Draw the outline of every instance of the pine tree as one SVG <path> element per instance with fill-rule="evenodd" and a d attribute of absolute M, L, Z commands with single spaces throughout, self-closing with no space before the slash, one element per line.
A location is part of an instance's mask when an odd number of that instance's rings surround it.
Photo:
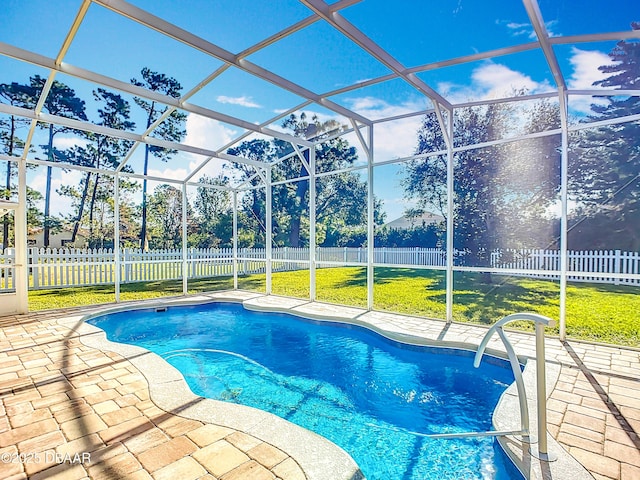
<path fill-rule="evenodd" d="M 179 98 L 183 86 L 174 78 L 152 71 L 146 67 L 141 70 L 142 80 L 132 79 L 130 83 L 175 98 Z M 141 220 L 140 245 L 143 249 L 147 249 L 147 183 L 146 176 L 148 172 L 149 156 L 150 154 L 163 161 L 168 161 L 177 151 L 147 144 L 145 148 L 143 173 L 145 177 L 143 181 L 142 216 Z M 187 114 L 174 110 L 164 121 L 153 130 L 153 136 L 169 141 L 180 141 L 186 134 L 184 127 Z M 154 101 L 150 101 L 134 96 L 134 101 L 147 113 L 146 128 L 150 127 L 168 110 L 168 106 L 159 104 Z"/>
<path fill-rule="evenodd" d="M 620 249 L 636 251 L 640 250 L 640 149 L 640 121 L 597 127 L 572 136 L 574 146 L 570 153 L 570 189 L 579 206 L 571 219 L 569 235 L 570 249 Z M 640 85 L 640 42 L 636 40 L 624 40 L 617 43 L 609 55 L 614 63 L 599 67 L 601 71 L 610 75 L 594 84 L 597 86 L 619 89 L 638 89 Z M 593 114 L 588 121 L 614 119 L 640 113 L 640 96 L 623 96 L 607 97 L 605 104 L 592 105 Z M 640 22 L 635 22 L 631 24 L 634 30 L 640 30 Z"/>
<path fill-rule="evenodd" d="M 18 137 L 18 129 L 22 126 L 27 126 L 30 121 L 15 116 L 11 114 L 7 120 L 0 120 L 0 147 L 3 153 L 10 157 L 17 155 L 19 151 L 24 148 L 24 141 Z M 11 105 L 26 108 L 31 108 L 35 105 L 33 97 L 30 94 L 29 86 L 23 85 L 14 82 L 10 84 L 0 84 L 0 99 Z M 6 177 L 2 197 L 6 200 L 11 200 L 12 196 L 12 179 L 17 173 L 12 167 L 12 162 L 6 161 Z M 9 236 L 10 219 L 8 214 L 2 218 L 3 228 L 1 245 L 5 248 L 9 246 L 10 240 Z"/>
<path fill-rule="evenodd" d="M 77 97 L 74 90 L 55 79 L 43 104 L 43 110 L 53 115 L 82 120 L 87 120 L 84 100 Z M 44 246 L 49 247 L 50 230 L 58 221 L 50 216 L 52 170 L 52 166 L 47 166 L 44 214 Z M 54 136 L 59 133 L 71 131 L 72 129 L 51 124 L 38 124 L 48 130 L 48 143 L 44 146 L 48 161 L 52 162 L 59 158 L 63 153 L 54 148 Z M 30 78 L 31 95 L 35 100 L 40 96 L 46 83 L 46 79 L 36 75 Z"/>

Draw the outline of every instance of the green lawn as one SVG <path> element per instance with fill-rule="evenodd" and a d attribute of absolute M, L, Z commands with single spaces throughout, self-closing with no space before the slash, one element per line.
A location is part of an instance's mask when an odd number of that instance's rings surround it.
<path fill-rule="evenodd" d="M 489 284 L 479 273 L 457 272 L 454 278 L 454 320 L 489 325 L 506 315 L 521 311 L 532 311 L 557 319 L 559 315 L 559 282 L 493 275 Z M 640 288 L 601 284 L 573 283 L 569 285 L 567 291 L 567 333 L 569 337 L 630 346 L 640 347 Z M 374 305 L 375 309 L 436 318 L 445 318 L 445 294 L 444 271 L 388 268 L 375 268 Z M 317 299 L 321 301 L 362 307 L 366 306 L 366 269 L 358 267 L 318 269 L 316 273 Z M 29 295 L 30 309 L 35 310 L 114 302 L 114 286 L 98 286 L 73 289 L 31 291 Z M 160 281 L 121 285 L 121 300 L 129 300 L 179 295 L 182 291 L 182 281 Z M 305 298 L 309 296 L 309 270 L 273 273 L 272 286 L 274 294 Z M 229 289 L 234 285 L 230 277 L 189 281 L 189 293 Z M 266 291 L 264 274 L 239 277 L 239 288 L 262 292 Z M 523 329 L 533 329 L 532 324 L 515 325 Z"/>

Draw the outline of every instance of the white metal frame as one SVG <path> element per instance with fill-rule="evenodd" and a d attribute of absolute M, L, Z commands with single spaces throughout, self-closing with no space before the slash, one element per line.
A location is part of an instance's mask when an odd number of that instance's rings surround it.
<path fill-rule="evenodd" d="M 562 220 L 561 226 L 560 337 L 565 337 L 567 266 L 567 217 L 568 213 L 567 172 L 569 131 L 640 120 L 638 115 L 588 124 L 571 125 L 568 118 L 569 96 L 592 96 L 640 95 L 640 90 L 620 90 L 604 89 L 568 90 L 553 47 L 557 45 L 640 38 L 640 30 L 554 37 L 550 36 L 536 0 L 522 0 L 536 35 L 535 41 L 418 66 L 405 66 L 345 18 L 340 12 L 360 0 L 343 0 L 330 4 L 322 0 L 300 0 L 310 11 L 310 15 L 237 54 L 228 51 L 198 36 L 123 0 L 83 0 L 56 57 L 50 58 L 23 49 L 19 46 L 0 43 L 0 54 L 47 69 L 49 73 L 44 89 L 35 108 L 31 110 L 0 104 L 0 112 L 32 120 L 23 154 L 20 158 L 0 155 L 0 160 L 17 162 L 19 171 L 18 209 L 16 225 L 17 243 L 26 246 L 26 163 L 59 168 L 59 163 L 33 158 L 29 154 L 38 120 L 132 141 L 132 147 L 116 172 L 69 165 L 63 167 L 113 176 L 116 206 L 115 249 L 120 250 L 119 209 L 119 178 L 144 179 L 143 175 L 125 172 L 124 168 L 139 145 L 150 144 L 203 156 L 203 161 L 182 180 L 146 176 L 146 179 L 173 183 L 181 187 L 183 202 L 183 293 L 187 291 L 186 227 L 187 223 L 187 185 L 224 189 L 220 186 L 205 185 L 193 180 L 210 162 L 222 160 L 253 166 L 261 183 L 253 188 L 248 182 L 229 186 L 233 200 L 233 256 L 234 288 L 238 288 L 238 193 L 254 188 L 265 188 L 267 198 L 266 227 L 266 253 L 267 293 L 271 293 L 272 249 L 272 222 L 271 199 L 273 185 L 305 180 L 309 182 L 310 246 L 316 247 L 316 179 L 338 172 L 316 173 L 316 141 L 294 136 L 272 126 L 288 115 L 316 105 L 322 106 L 351 122 L 351 128 L 335 135 L 355 134 L 366 156 L 366 164 L 347 168 L 340 171 L 367 170 L 367 197 L 367 308 L 374 309 L 374 172 L 376 167 L 434 155 L 445 155 L 447 160 L 447 211 L 446 316 L 449 321 L 453 318 L 453 272 L 477 269 L 457 267 L 453 263 L 454 154 L 461 151 L 551 135 L 560 135 L 562 166 L 561 186 Z M 180 98 L 174 98 L 66 63 L 64 59 L 91 6 L 107 9 L 221 61 L 222 65 L 190 89 Z M 255 64 L 246 58 L 318 22 L 324 22 L 374 58 L 392 73 L 322 93 L 314 92 Z M 455 104 L 418 77 L 418 73 L 531 50 L 542 51 L 554 78 L 555 92 Z M 140 134 L 107 128 L 85 121 L 79 121 L 43 113 L 43 105 L 58 72 L 114 90 L 157 102 L 168 107 L 164 116 Z M 456 147 L 453 143 L 453 117 L 455 108 L 535 99 L 558 98 L 562 126 L 558 129 L 473 145 Z M 260 125 L 189 102 L 194 95 L 227 70 L 234 67 L 298 96 L 304 100 Z M 374 159 L 374 137 L 376 128 L 384 128 L 385 123 L 435 112 L 446 143 L 446 150 L 398 159 Z M 332 97 L 391 80 L 401 80 L 415 90 L 433 108 L 374 120 L 366 117 L 334 101 Z M 152 137 L 153 130 L 172 112 L 178 110 L 199 115 L 243 129 L 243 133 L 216 150 L 195 147 L 177 142 L 168 142 Z M 255 134 L 290 142 L 295 152 L 276 161 L 282 161 L 294 154 L 304 161 L 303 150 L 309 150 L 308 175 L 279 182 L 271 182 L 272 164 L 226 154 L 228 148 Z M 17 289 L 22 311 L 27 311 L 27 277 L 22 266 L 17 273 Z M 311 247 L 309 261 L 310 299 L 316 299 L 316 249 Z M 120 257 L 116 254 L 116 301 L 119 301 Z M 18 250 L 17 265 L 26 265 L 26 251 Z"/>

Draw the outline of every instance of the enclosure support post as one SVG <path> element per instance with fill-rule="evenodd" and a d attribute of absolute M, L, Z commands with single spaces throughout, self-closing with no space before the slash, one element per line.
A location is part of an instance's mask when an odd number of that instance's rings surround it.
<path fill-rule="evenodd" d="M 188 272 L 187 249 L 187 244 L 188 238 L 187 233 L 187 192 L 186 183 L 182 183 L 182 188 L 182 275 L 183 295 L 186 295 L 188 291 Z"/>
<path fill-rule="evenodd" d="M 374 268 L 374 254 L 375 238 L 374 211 L 375 207 L 374 196 L 373 145 L 373 125 L 369 125 L 368 130 L 369 136 L 368 140 L 367 157 L 368 185 L 368 211 L 367 209 L 368 217 L 367 252 L 367 309 L 372 310 L 374 306 L 374 277 L 375 273 Z"/>
<path fill-rule="evenodd" d="M 266 196 L 265 243 L 266 265 L 266 294 L 269 295 L 272 293 L 272 186 L 271 169 L 269 166 L 264 169 Z"/>
<path fill-rule="evenodd" d="M 115 268 L 114 276 L 115 298 L 116 303 L 120 302 L 121 265 L 120 250 L 120 209 L 119 202 L 120 198 L 119 187 L 119 174 L 117 171 L 114 176 L 114 245 L 113 249 L 114 259 L 114 270 Z"/>
<path fill-rule="evenodd" d="M 315 146 L 309 148 L 309 224 L 309 296 L 311 301 L 316 301 L 316 176 L 316 157 Z"/>
<path fill-rule="evenodd" d="M 560 300 L 559 323 L 559 334 L 561 342 L 566 339 L 566 297 L 567 289 L 568 249 L 568 140 L 568 100 L 565 88 L 559 88 L 559 96 L 562 132 L 561 138 L 562 140 L 561 151 L 561 214 L 560 237 Z"/>
<path fill-rule="evenodd" d="M 233 193 L 233 224 L 232 228 L 233 232 L 232 260 L 233 278 L 233 286 L 234 290 L 238 290 L 238 244 L 237 240 L 238 232 L 238 219 L 237 212 L 238 214 L 237 196 L 238 192 L 234 190 Z"/>
<path fill-rule="evenodd" d="M 449 322 L 453 321 L 453 288 L 454 274 L 453 270 L 454 264 L 454 170 L 453 139 L 453 120 L 454 112 L 450 109 L 446 123 L 447 131 L 445 138 L 448 138 L 447 145 L 447 208 L 446 231 L 446 279 L 445 283 L 446 287 L 446 321 Z"/>
<path fill-rule="evenodd" d="M 546 371 L 545 340 L 544 333 L 545 325 L 541 323 L 536 323 L 535 327 L 536 345 L 536 373 L 537 395 L 538 444 L 538 449 L 530 448 L 530 453 L 537 458 L 546 461 L 553 461 L 557 459 L 557 455 L 548 452 L 547 424 L 546 393 Z"/>
<path fill-rule="evenodd" d="M 17 306 L 17 312 L 21 314 L 28 312 L 28 288 L 29 284 L 28 267 L 28 250 L 27 227 L 27 193 L 26 164 L 25 158 L 21 158 L 18 162 L 18 205 L 15 214 L 15 285 Z"/>

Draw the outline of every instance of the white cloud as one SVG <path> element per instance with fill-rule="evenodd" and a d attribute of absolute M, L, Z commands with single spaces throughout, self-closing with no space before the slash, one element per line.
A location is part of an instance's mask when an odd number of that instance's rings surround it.
<path fill-rule="evenodd" d="M 437 90 L 453 103 L 461 103 L 471 100 L 479 100 L 501 98 L 510 96 L 515 92 L 523 89 L 531 94 L 551 91 L 552 88 L 548 81 L 538 82 L 522 72 L 512 69 L 504 65 L 490 61 L 486 61 L 480 66 L 473 70 L 471 77 L 473 83 L 469 85 L 459 85 L 448 82 L 442 82 L 437 85 Z"/>
<path fill-rule="evenodd" d="M 39 192 L 44 192 L 46 184 L 46 176 L 43 169 L 43 173 L 28 179 L 28 186 L 33 189 Z"/>
<path fill-rule="evenodd" d="M 228 143 L 240 133 L 216 120 L 193 114 L 189 114 L 186 123 L 186 135 L 184 143 L 192 146 L 214 150 L 220 148 Z"/>
<path fill-rule="evenodd" d="M 412 155 L 415 150 L 417 142 L 417 133 L 421 125 L 422 116 L 414 116 L 379 125 L 374 134 L 375 159 L 379 161 L 387 159 L 400 158 Z"/>
<path fill-rule="evenodd" d="M 499 90 L 508 91 L 520 88 L 525 88 L 531 91 L 538 89 L 538 84 L 528 76 L 519 71 L 513 70 L 506 66 L 494 63 L 488 63 L 472 71 L 472 78 L 479 86 L 486 89 L 490 92 L 494 92 Z"/>
<path fill-rule="evenodd" d="M 250 108 L 261 108 L 261 105 L 255 103 L 251 97 L 246 96 L 236 97 L 231 97 L 222 95 L 217 97 L 217 101 L 224 104 L 231 104 L 238 105 Z"/>
<path fill-rule="evenodd" d="M 510 34 L 515 37 L 524 36 L 531 40 L 537 40 L 537 36 L 533 27 L 530 23 L 521 23 L 503 20 L 497 20 L 496 23 L 504 25 L 508 29 Z M 547 34 L 551 37 L 559 36 L 560 35 L 552 30 L 558 24 L 558 20 L 552 20 L 545 22 L 545 27 Z"/>
<path fill-rule="evenodd" d="M 216 120 L 190 114 L 187 120 L 187 135 L 184 143 L 202 148 L 207 148 L 213 150 L 217 150 L 221 147 L 230 143 L 232 140 L 240 135 L 239 131 L 232 129 Z M 217 159 L 213 159 L 195 176 L 198 178 L 205 174 L 213 177 L 222 172 L 222 162 Z M 193 171 L 201 165 L 207 159 L 202 156 L 188 153 L 184 155 L 189 158 L 189 172 Z M 186 178 L 185 174 L 182 179 Z"/>
<path fill-rule="evenodd" d="M 609 75 L 601 72 L 598 67 L 605 65 L 611 65 L 615 62 L 605 53 L 598 51 L 589 51 L 583 50 L 573 47 L 571 56 L 569 61 L 573 69 L 573 72 L 568 82 L 569 87 L 573 89 L 584 89 L 597 88 L 592 85 L 596 82 L 605 78 Z"/>
<path fill-rule="evenodd" d="M 391 106 L 383 100 L 373 97 L 360 97 L 358 98 L 352 98 L 348 101 L 350 109 L 360 112 L 364 114 L 363 110 L 378 114 L 376 112 L 380 110 L 385 110 Z"/>
<path fill-rule="evenodd" d="M 226 144 L 239 135 L 239 131 L 232 129 L 216 120 L 193 114 L 189 114 L 186 121 L 186 135 L 183 143 L 191 146 L 215 151 Z M 149 168 L 148 174 L 155 177 L 179 180 L 181 181 L 188 177 L 190 173 L 203 164 L 207 157 L 189 152 L 181 152 L 167 164 L 158 164 L 167 167 L 163 168 Z M 213 159 L 196 175 L 197 179 L 204 174 L 215 176 L 222 171 L 221 161 Z"/>
<path fill-rule="evenodd" d="M 472 71 L 471 75 L 472 85 L 461 85 L 449 82 L 442 82 L 437 85 L 437 90 L 454 104 L 468 101 L 500 98 L 512 95 L 515 91 L 524 89 L 531 94 L 553 91 L 554 87 L 546 80 L 539 82 L 524 73 L 492 61 L 487 61 Z M 568 89 L 598 89 L 592 84 L 607 77 L 598 67 L 613 64 L 612 60 L 607 54 L 600 51 L 586 51 L 573 47 L 569 61 L 572 68 L 572 74 L 567 80 Z M 590 113 L 590 106 L 594 103 L 603 103 L 607 101 L 589 96 L 572 96 L 570 102 L 570 108 L 574 111 L 581 113 Z"/>
<path fill-rule="evenodd" d="M 152 177 L 156 177 L 170 179 L 178 180 L 182 181 L 187 177 L 188 173 L 187 169 L 183 168 L 169 168 L 169 167 L 162 170 L 149 168 L 148 171 L 148 175 Z"/>
<path fill-rule="evenodd" d="M 87 173 L 77 170 L 69 170 L 64 172 L 60 169 L 55 168 L 52 170 L 51 189 L 51 213 L 55 216 L 67 215 L 73 213 L 72 198 L 60 195 L 56 192 L 62 185 L 69 186 L 78 186 Z M 44 199 L 46 188 L 46 168 L 43 167 L 35 176 L 28 178 L 28 186 L 41 193 L 43 197 L 39 206 L 42 210 L 44 207 Z"/>
<path fill-rule="evenodd" d="M 418 115 L 376 125 L 374 132 L 374 156 L 378 161 L 409 156 L 413 154 L 416 146 L 416 135 L 421 124 L 422 116 Z M 375 119 L 398 116 L 423 110 L 430 107 L 425 104 L 425 100 L 415 101 L 411 100 L 397 105 L 392 105 L 381 99 L 369 96 L 350 99 L 348 103 L 351 109 L 368 118 Z M 359 149 L 360 158 L 366 158 L 360 150 L 358 141 L 355 146 Z"/>
<path fill-rule="evenodd" d="M 184 165 L 188 161 L 188 167 L 177 168 L 173 168 L 168 165 L 164 169 L 154 168 L 149 168 L 149 175 L 153 177 L 171 179 L 182 181 L 186 179 L 191 173 L 203 165 L 207 157 L 185 153 L 172 159 L 173 165 Z M 215 177 L 224 171 L 222 165 L 228 162 L 213 157 L 207 164 L 203 166 L 191 180 L 196 181 L 204 175 Z M 154 185 L 163 183 L 155 181 Z"/>
<path fill-rule="evenodd" d="M 600 51 L 589 51 L 583 50 L 573 47 L 569 61 L 572 67 L 573 72 L 567 82 L 569 89 L 583 90 L 603 88 L 594 85 L 595 82 L 605 78 L 609 75 L 602 72 L 597 68 L 604 65 L 611 65 L 614 63 L 611 58 L 607 54 Z M 591 104 L 607 104 L 606 100 L 592 97 L 593 96 L 572 96 L 570 100 L 570 108 L 574 111 L 584 114 L 591 113 Z"/>
<path fill-rule="evenodd" d="M 504 24 L 513 36 L 518 36 L 527 35 L 525 36 L 530 37 L 535 34 L 532 27 L 530 23 L 508 22 Z"/>
<path fill-rule="evenodd" d="M 54 139 L 54 146 L 59 149 L 68 149 L 77 146 L 85 147 L 91 142 L 87 139 L 82 138 L 73 136 L 75 137 L 56 136 Z"/>

